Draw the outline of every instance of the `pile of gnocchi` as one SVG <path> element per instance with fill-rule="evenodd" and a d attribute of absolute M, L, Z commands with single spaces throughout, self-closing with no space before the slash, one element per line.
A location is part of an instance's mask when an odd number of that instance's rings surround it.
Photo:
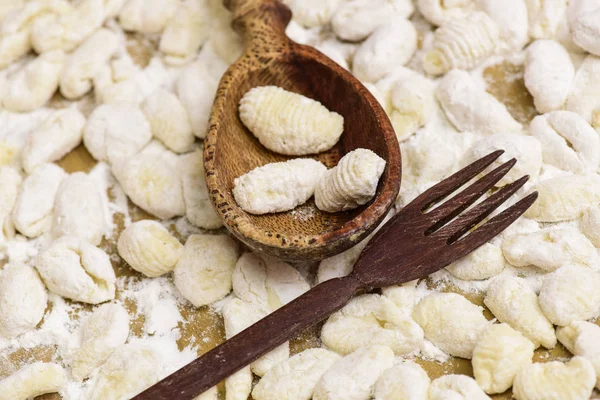
<path fill-rule="evenodd" d="M 0 227 L 0 400 L 22 400 L 57 391 L 62 399 L 128 400 L 223 339 L 233 336 L 321 282 L 350 273 L 368 238 L 349 250 L 314 265 L 294 265 L 247 250 L 224 230 L 210 203 L 204 179 L 202 145 L 220 76 L 243 52 L 243 43 L 230 27 L 231 15 L 217 0 L 0 0 Z M 324 322 L 312 340 L 286 342 L 196 399 L 314 400 L 445 400 L 452 399 L 587 400 L 600 388 L 600 257 L 600 5 L 597 0 L 459 0 L 284 0 L 295 16 L 286 31 L 293 40 L 315 47 L 360 79 L 384 107 L 395 129 L 403 155 L 402 190 L 389 216 L 447 175 L 496 149 L 506 150 L 497 163 L 516 157 L 517 166 L 496 185 L 501 188 L 526 174 L 532 177 L 519 195 L 538 190 L 539 198 L 523 217 L 494 240 L 430 277 L 358 296 Z M 385 165 L 366 150 L 356 150 L 329 171 L 315 160 L 295 159 L 280 165 L 266 165 L 237 179 L 236 200 L 251 212 L 261 213 L 294 208 L 314 195 L 319 209 L 337 211 L 367 202 Z M 280 141 L 259 117 L 260 91 L 249 92 L 239 117 L 264 146 L 282 154 L 309 155 L 335 145 L 344 122 L 317 102 L 274 88 L 261 89 L 277 91 L 266 95 L 303 103 L 297 111 L 320 124 L 318 129 L 302 133 L 298 141 Z M 471 361 L 473 377 L 452 372 L 450 356 Z M 79 171 L 64 167 L 73 153 L 91 160 Z M 183 332 L 191 319 L 206 321 L 206 333 Z M 281 186 L 267 186 L 265 179 L 281 182 Z M 274 196 L 255 195 L 269 189 Z"/>

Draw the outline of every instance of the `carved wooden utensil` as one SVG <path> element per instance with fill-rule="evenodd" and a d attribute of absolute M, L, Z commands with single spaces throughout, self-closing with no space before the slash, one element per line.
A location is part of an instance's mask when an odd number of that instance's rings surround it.
<path fill-rule="evenodd" d="M 398 194 L 401 177 L 401 163 L 399 147 L 394 131 L 384 110 L 363 85 L 347 71 L 313 48 L 295 43 L 286 37 L 285 29 L 291 17 L 291 11 L 277 0 L 230 0 L 226 5 L 233 11 L 233 26 L 244 35 L 247 43 L 245 53 L 222 77 L 213 108 L 204 152 L 207 187 L 213 204 L 228 230 L 240 240 L 255 250 L 288 260 L 316 261 L 338 253 L 352 246 L 368 235 L 383 219 Z M 319 211 L 311 202 L 301 210 L 308 211 L 310 217 L 302 217 L 298 211 L 261 215 L 252 215 L 239 208 L 231 193 L 235 178 L 259 166 L 272 162 L 284 161 L 290 158 L 269 151 L 245 128 L 237 115 L 240 98 L 251 88 L 266 85 L 275 85 L 320 101 L 327 108 L 344 116 L 344 132 L 339 143 L 331 150 L 314 156 L 330 168 L 346 153 L 357 148 L 369 148 L 388 162 L 374 198 L 369 204 L 352 211 L 332 214 Z"/>
<path fill-rule="evenodd" d="M 168 377 L 133 399 L 142 400 L 191 399 L 288 340 L 306 328 L 322 320 L 345 305 L 354 295 L 377 288 L 404 283 L 419 278 L 423 278 L 471 252 L 497 235 L 526 211 L 537 198 L 536 191 L 479 226 L 478 225 L 529 180 L 526 176 L 506 186 L 472 208 L 467 209 L 499 181 L 515 165 L 515 158 L 490 172 L 440 205 L 432 207 L 475 177 L 501 155 L 503 151 L 496 151 L 465 168 L 424 192 L 403 209 L 378 231 L 364 249 L 354 267 L 354 271 L 348 276 L 325 281 Z"/>

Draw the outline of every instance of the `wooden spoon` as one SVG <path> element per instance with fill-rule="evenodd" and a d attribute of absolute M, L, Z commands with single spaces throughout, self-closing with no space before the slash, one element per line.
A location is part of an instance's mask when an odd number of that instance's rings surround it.
<path fill-rule="evenodd" d="M 233 13 L 233 25 L 246 39 L 246 52 L 227 71 L 221 79 L 212 111 L 204 152 L 207 187 L 214 207 L 231 233 L 254 250 L 288 260 L 315 261 L 334 255 L 358 243 L 380 223 L 392 205 L 398 193 L 401 179 L 401 162 L 399 146 L 392 126 L 383 108 L 364 86 L 346 70 L 313 48 L 295 43 L 285 36 L 285 29 L 291 18 L 291 10 L 277 0 L 225 0 L 225 4 Z M 251 87 L 275 85 L 320 101 L 327 108 L 344 116 L 344 132 L 339 143 L 332 149 L 313 157 L 332 168 L 344 154 L 357 148 L 369 148 L 388 162 L 373 201 L 350 212 L 326 213 L 317 209 L 312 201 L 290 212 L 261 215 L 252 215 L 241 209 L 234 200 L 232 190 L 235 178 L 255 168 L 271 162 L 285 161 L 290 158 L 265 149 L 239 119 L 238 105 L 241 98 Z"/>

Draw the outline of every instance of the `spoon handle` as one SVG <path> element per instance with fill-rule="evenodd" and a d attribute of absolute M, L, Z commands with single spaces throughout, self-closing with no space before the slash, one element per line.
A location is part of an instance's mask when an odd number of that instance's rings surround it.
<path fill-rule="evenodd" d="M 234 373 L 290 339 L 303 330 L 324 319 L 341 308 L 358 292 L 362 285 L 352 274 L 346 277 L 332 279 L 321 283 L 291 302 L 252 325 L 194 361 L 138 395 L 132 400 L 190 400 L 199 394 L 209 389 Z"/>
<path fill-rule="evenodd" d="M 292 14 L 290 9 L 279 0 L 224 0 L 224 5 L 233 13 L 233 26 L 246 40 L 250 47 L 260 48 L 261 54 L 268 52 L 282 52 L 284 47 L 290 42 L 284 31 L 291 20 Z"/>

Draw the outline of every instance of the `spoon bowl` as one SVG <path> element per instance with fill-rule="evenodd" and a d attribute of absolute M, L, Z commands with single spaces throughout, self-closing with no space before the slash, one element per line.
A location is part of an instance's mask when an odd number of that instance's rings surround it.
<path fill-rule="evenodd" d="M 393 204 L 399 190 L 401 177 L 401 163 L 399 146 L 393 129 L 385 112 L 378 102 L 362 84 L 347 71 L 313 48 L 295 43 L 286 37 L 285 29 L 291 18 L 291 11 L 277 0 L 231 0 L 227 6 L 232 10 L 234 27 L 246 38 L 246 51 L 227 71 L 221 80 L 214 103 L 205 144 L 204 155 L 207 186 L 212 203 L 228 230 L 240 240 L 254 250 L 291 261 L 316 261 L 336 254 L 356 244 L 377 227 Z M 339 142 L 329 151 L 310 156 L 332 168 L 346 152 L 359 148 L 370 149 L 387 161 L 386 168 L 380 180 L 375 197 L 364 206 L 347 212 L 329 213 L 318 210 L 311 199 L 308 203 L 288 212 L 260 215 L 249 214 L 238 206 L 232 194 L 234 179 L 257 167 L 274 162 L 286 161 L 292 158 L 267 150 L 241 122 L 238 112 L 239 100 L 252 87 L 274 85 L 319 101 L 330 110 L 344 116 L 344 131 Z"/>

